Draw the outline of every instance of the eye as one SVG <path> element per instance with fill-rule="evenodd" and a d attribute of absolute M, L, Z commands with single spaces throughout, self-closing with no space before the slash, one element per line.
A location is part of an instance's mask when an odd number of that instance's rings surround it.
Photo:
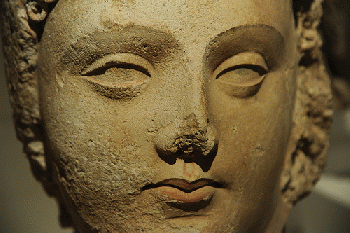
<path fill-rule="evenodd" d="M 146 60 L 134 54 L 122 53 L 117 54 L 112 54 L 98 60 L 82 71 L 81 74 L 92 86 L 94 90 L 105 96 L 116 99 L 129 98 L 134 97 L 140 94 L 141 90 L 149 80 L 153 71 L 153 66 Z"/>
<path fill-rule="evenodd" d="M 268 68 L 264 59 L 260 54 L 254 53 L 241 53 L 230 58 L 221 63 L 217 69 L 213 73 L 214 78 L 216 83 L 222 91 L 224 91 L 227 95 L 239 97 L 243 98 L 251 96 L 257 93 L 265 76 L 268 72 Z"/>

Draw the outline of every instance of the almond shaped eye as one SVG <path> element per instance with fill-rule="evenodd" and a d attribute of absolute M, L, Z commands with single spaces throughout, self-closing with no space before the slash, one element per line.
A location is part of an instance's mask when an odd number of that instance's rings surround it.
<path fill-rule="evenodd" d="M 133 54 L 125 53 L 120 53 L 109 55 L 96 61 L 91 65 L 82 71 L 81 75 L 92 81 L 94 80 L 106 84 L 117 85 L 119 84 L 124 86 L 129 83 L 138 82 L 149 79 L 153 71 L 153 67 L 148 61 L 143 58 Z"/>
<path fill-rule="evenodd" d="M 262 77 L 268 72 L 263 67 L 256 65 L 252 65 L 248 64 L 246 65 L 239 65 L 231 67 L 222 71 L 216 78 L 217 80 L 218 78 L 220 82 L 228 83 L 239 86 L 246 86 L 255 85 L 256 83 L 261 81 L 261 77 Z"/>
<path fill-rule="evenodd" d="M 84 77 L 88 83 L 92 84 L 94 90 L 105 96 L 116 99 L 136 97 L 149 79 L 154 71 L 153 66 L 146 60 L 134 54 L 120 53 L 109 55 L 96 61 L 81 72 L 82 77 Z"/>
<path fill-rule="evenodd" d="M 107 75 L 112 75 L 114 74 L 119 76 L 120 75 L 127 74 L 128 71 L 132 72 L 133 71 L 141 72 L 143 74 L 149 76 L 147 77 L 151 77 L 151 75 L 147 69 L 143 67 L 138 65 L 121 62 L 112 61 L 104 64 L 103 66 L 85 73 L 82 75 L 87 76 Z M 122 72 L 118 72 L 118 70 L 120 71 Z"/>
<path fill-rule="evenodd" d="M 242 97 L 248 97 L 253 95 L 257 93 L 265 76 L 268 72 L 268 68 L 264 59 L 260 54 L 254 53 L 241 53 L 230 58 L 221 63 L 217 69 L 213 73 L 216 82 L 220 89 L 221 89 L 227 94 L 233 96 Z"/>

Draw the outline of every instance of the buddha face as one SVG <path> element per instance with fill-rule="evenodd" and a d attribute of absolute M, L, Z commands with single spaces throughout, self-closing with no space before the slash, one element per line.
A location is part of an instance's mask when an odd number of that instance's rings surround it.
<path fill-rule="evenodd" d="M 280 232 L 286 217 L 280 191 L 280 179 L 290 134 L 295 91 L 295 76 L 297 63 L 296 35 L 291 2 L 282 0 L 223 0 L 217 1 L 119 0 L 60 0 L 47 21 L 39 52 L 38 75 L 40 86 L 40 104 L 46 141 L 45 150 L 53 178 L 77 228 L 82 232 L 98 231 L 104 232 Z"/>

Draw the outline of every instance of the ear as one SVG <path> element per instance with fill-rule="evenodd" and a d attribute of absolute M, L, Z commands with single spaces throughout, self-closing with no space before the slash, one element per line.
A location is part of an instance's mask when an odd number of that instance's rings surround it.
<path fill-rule="evenodd" d="M 281 186 L 282 198 L 286 207 L 290 209 L 295 204 L 304 197 L 308 195 L 319 178 L 325 166 L 326 160 L 326 155 L 329 143 L 330 128 L 333 114 L 332 105 L 331 83 L 328 75 L 326 71 L 321 50 L 322 40 L 318 31 L 318 28 L 322 14 L 322 1 L 315 0 L 312 5 L 309 11 L 298 15 L 297 31 L 298 31 L 300 40 L 298 48 L 301 56 L 297 73 L 297 90 L 293 116 L 293 126 L 285 159 L 284 169 L 281 180 Z"/>

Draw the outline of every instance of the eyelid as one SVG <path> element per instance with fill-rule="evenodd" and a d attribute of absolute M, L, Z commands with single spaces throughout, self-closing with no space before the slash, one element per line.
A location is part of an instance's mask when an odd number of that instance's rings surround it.
<path fill-rule="evenodd" d="M 145 59 L 139 56 L 129 53 L 118 53 L 116 54 L 111 54 L 104 57 L 94 62 L 86 68 L 81 72 L 81 75 L 87 75 L 102 67 L 107 66 L 105 65 L 112 62 L 116 65 L 120 64 L 121 65 L 130 64 L 137 67 L 137 66 L 146 69 L 149 74 L 151 74 L 154 72 L 154 68 L 152 64 Z"/>
<path fill-rule="evenodd" d="M 267 71 L 269 70 L 265 60 L 260 54 L 252 52 L 243 52 L 245 53 L 240 53 L 231 57 L 227 59 L 223 62 L 214 70 L 213 75 L 214 78 L 217 78 L 217 76 L 227 69 L 228 69 L 235 66 L 249 65 L 250 66 L 260 66 Z"/>

